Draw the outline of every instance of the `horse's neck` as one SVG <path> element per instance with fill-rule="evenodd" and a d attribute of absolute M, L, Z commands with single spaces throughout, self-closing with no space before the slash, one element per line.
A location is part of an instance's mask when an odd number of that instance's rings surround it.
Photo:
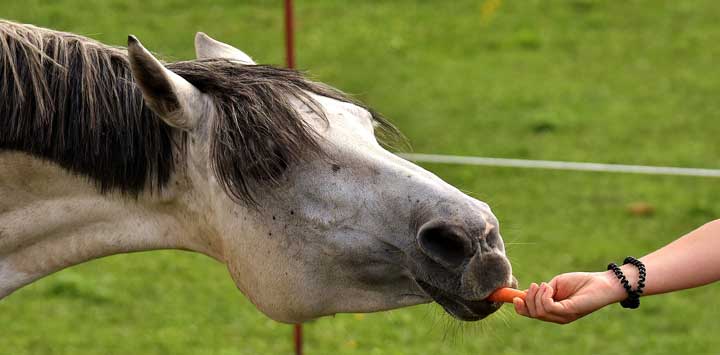
<path fill-rule="evenodd" d="M 23 154 L 0 151 L 0 298 L 37 279 L 67 267 L 100 257 L 114 254 L 157 249 L 181 249 L 198 251 L 222 259 L 208 239 L 210 233 L 202 233 L 198 218 L 181 205 L 178 198 L 135 199 L 114 194 L 102 195 L 85 179 L 68 173 L 52 164 Z"/>

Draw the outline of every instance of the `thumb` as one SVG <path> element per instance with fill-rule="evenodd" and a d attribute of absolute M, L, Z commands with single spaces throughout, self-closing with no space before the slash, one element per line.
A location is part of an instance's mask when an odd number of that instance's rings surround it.
<path fill-rule="evenodd" d="M 524 316 L 529 316 L 529 312 L 527 310 L 524 300 L 518 297 L 514 297 L 513 302 L 514 308 L 516 312 L 517 313 Z"/>

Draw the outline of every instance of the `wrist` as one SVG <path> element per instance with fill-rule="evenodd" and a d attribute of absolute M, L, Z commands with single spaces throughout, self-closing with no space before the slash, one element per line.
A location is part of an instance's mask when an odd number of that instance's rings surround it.
<path fill-rule="evenodd" d="M 600 277 L 605 285 L 605 291 L 609 301 L 608 304 L 620 302 L 628 298 L 628 294 L 618 278 L 611 270 L 599 273 Z M 626 264 L 619 267 L 634 291 L 637 287 L 637 285 L 639 278 L 639 271 L 634 265 Z"/>
<path fill-rule="evenodd" d="M 598 273 L 601 280 L 604 286 L 604 293 L 606 296 L 607 304 L 616 303 L 620 302 L 626 299 L 628 296 L 627 292 L 615 274 L 610 270 Z M 626 270 L 623 268 L 621 268 L 624 274 Z M 628 279 L 633 285 L 631 279 Z"/>

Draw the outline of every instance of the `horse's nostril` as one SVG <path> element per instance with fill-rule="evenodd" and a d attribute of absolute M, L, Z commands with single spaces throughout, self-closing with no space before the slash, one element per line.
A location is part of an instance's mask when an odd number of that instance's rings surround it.
<path fill-rule="evenodd" d="M 421 251 L 436 262 L 449 267 L 456 267 L 460 265 L 473 254 L 473 245 L 470 239 L 462 228 L 444 223 L 439 221 L 434 221 L 426 224 L 421 227 L 418 233 L 417 240 Z"/>

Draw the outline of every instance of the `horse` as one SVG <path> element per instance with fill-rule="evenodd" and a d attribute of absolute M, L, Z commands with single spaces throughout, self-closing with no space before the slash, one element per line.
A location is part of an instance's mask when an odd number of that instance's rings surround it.
<path fill-rule="evenodd" d="M 87 37 L 8 21 L 0 22 L 0 299 L 51 273 L 103 256 L 158 249 L 178 249 L 202 253 L 225 265 L 238 289 L 265 315 L 280 322 L 294 323 L 344 312 L 374 312 L 435 301 L 457 320 L 472 321 L 483 319 L 501 306 L 485 299 L 496 288 L 516 285 L 496 219 L 488 204 L 472 198 L 431 173 L 392 153 L 387 144 L 401 133 L 380 114 L 338 90 L 308 78 L 301 72 L 256 63 L 241 50 L 197 32 L 194 60 L 165 62 L 158 59 L 131 35 L 126 48 L 106 45 Z"/>

